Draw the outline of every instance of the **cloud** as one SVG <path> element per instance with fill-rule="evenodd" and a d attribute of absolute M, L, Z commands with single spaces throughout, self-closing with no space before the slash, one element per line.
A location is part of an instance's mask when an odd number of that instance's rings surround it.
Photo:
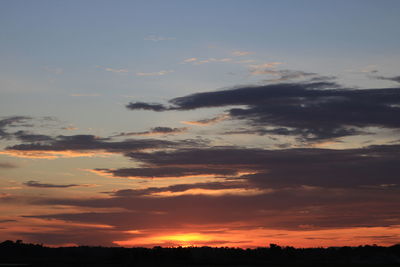
<path fill-rule="evenodd" d="M 119 69 L 107 67 L 103 69 L 106 71 L 116 73 L 129 73 L 130 71 L 128 69 L 120 68 Z"/>
<path fill-rule="evenodd" d="M 178 167 L 162 166 L 157 167 L 152 165 L 151 167 L 139 168 L 132 168 L 110 169 L 94 169 L 94 171 L 104 174 L 111 175 L 114 177 L 141 178 L 174 178 L 181 177 L 183 178 L 199 176 L 201 177 L 212 176 L 222 177 L 233 176 L 238 175 L 239 170 L 235 170 L 228 168 L 220 168 L 216 167 L 212 168 L 205 167 L 197 168 Z"/>
<path fill-rule="evenodd" d="M 232 55 L 235 56 L 243 56 L 247 55 L 254 54 L 254 52 L 246 51 L 245 51 L 236 50 L 232 52 Z"/>
<path fill-rule="evenodd" d="M 88 187 L 89 185 L 68 184 L 57 184 L 41 183 L 37 181 L 32 180 L 30 181 L 24 182 L 23 184 L 29 187 L 46 188 L 62 188 L 79 187 Z"/>
<path fill-rule="evenodd" d="M 188 58 L 184 60 L 183 59 L 183 63 L 189 63 L 194 62 L 198 60 L 198 58 L 194 57 L 190 58 Z"/>
<path fill-rule="evenodd" d="M 332 82 L 323 82 L 295 83 L 282 83 L 257 86 L 250 86 L 218 91 L 198 93 L 169 100 L 169 106 L 158 104 L 147 104 L 156 111 L 179 110 L 183 111 L 204 108 L 239 106 L 229 108 L 227 112 L 231 118 L 245 120 L 250 126 L 255 127 L 265 126 L 277 128 L 288 128 L 295 134 L 299 133 L 305 139 L 315 140 L 352 135 L 358 133 L 353 129 L 375 126 L 373 127 L 400 129 L 400 121 L 396 118 L 400 117 L 400 88 L 364 89 L 343 88 Z M 146 103 L 130 103 L 127 107 L 133 110 L 145 107 Z"/>
<path fill-rule="evenodd" d="M 71 131 L 79 129 L 78 128 L 72 125 L 70 125 L 68 126 L 60 128 L 63 130 L 66 130 Z"/>
<path fill-rule="evenodd" d="M 354 128 L 349 128 L 327 129 L 317 129 L 313 130 L 303 129 L 294 129 L 281 127 L 265 129 L 265 128 L 254 127 L 249 129 L 243 129 L 227 131 L 222 134 L 239 134 L 258 135 L 263 136 L 267 135 L 269 136 L 273 135 L 292 136 L 299 136 L 297 139 L 298 141 L 311 143 L 314 142 L 319 142 L 320 139 L 332 139 L 341 137 L 346 136 L 352 136 L 364 134 L 368 134 L 370 133 Z"/>
<path fill-rule="evenodd" d="M 39 134 L 35 134 L 25 131 L 21 131 L 23 130 L 13 133 L 13 137 L 24 142 L 34 142 L 51 141 L 52 139 L 52 137 L 45 135 Z"/>
<path fill-rule="evenodd" d="M 174 37 L 167 37 L 155 35 L 149 35 L 145 37 L 144 40 L 152 41 L 156 42 L 163 41 L 172 40 L 176 40 L 176 38 Z"/>
<path fill-rule="evenodd" d="M 153 72 L 147 72 L 149 73 L 143 72 L 137 72 L 136 75 L 139 76 L 161 76 L 171 73 L 175 72 L 172 70 L 161 70 L 163 71 Z"/>
<path fill-rule="evenodd" d="M 249 65 L 249 68 L 250 74 L 254 75 L 267 74 L 271 74 L 276 72 L 277 71 L 271 69 L 273 68 L 277 65 L 284 64 L 280 62 L 271 62 L 269 63 L 257 64 Z"/>
<path fill-rule="evenodd" d="M 200 59 L 196 61 L 192 61 L 195 62 L 192 64 L 196 65 L 199 65 L 207 63 L 216 62 L 222 62 L 222 63 L 226 62 L 230 62 L 234 59 L 230 58 L 208 58 L 204 59 L 201 59 L 200 61 Z"/>
<path fill-rule="evenodd" d="M 182 64 L 188 63 L 192 63 L 194 65 L 200 65 L 208 63 L 220 63 L 233 62 L 233 60 L 233 58 L 203 58 L 203 59 L 195 57 L 191 57 L 193 58 L 187 58 L 182 61 Z M 239 62 L 234 62 L 235 63 L 241 63 Z"/>
<path fill-rule="evenodd" d="M 387 77 L 383 76 L 374 76 L 374 78 L 382 80 L 386 80 L 393 81 L 395 82 L 400 83 L 400 76 Z"/>
<path fill-rule="evenodd" d="M 158 112 L 167 110 L 167 109 L 164 105 L 155 103 L 136 102 L 134 103 L 130 103 L 127 105 L 125 106 L 129 109 L 134 110 L 149 110 L 156 111 Z"/>
<path fill-rule="evenodd" d="M 12 163 L 4 162 L 0 162 L 0 169 L 8 169 L 15 168 L 18 166 Z"/>
<path fill-rule="evenodd" d="M 229 119 L 229 115 L 225 114 L 222 114 L 218 116 L 212 118 L 199 120 L 195 121 L 182 121 L 182 123 L 190 125 L 203 126 L 211 125 L 225 120 Z"/>
<path fill-rule="evenodd" d="M 159 193 L 164 192 L 168 192 L 181 193 L 190 190 L 196 189 L 215 190 L 239 189 L 243 189 L 243 183 L 234 181 L 222 181 L 218 182 L 209 182 L 190 184 L 181 184 L 173 185 L 165 187 L 151 187 L 143 189 L 125 189 L 119 190 L 112 192 L 108 192 L 111 196 L 118 197 L 129 197 L 150 196 Z"/>
<path fill-rule="evenodd" d="M 6 219 L 2 220 L 0 220 L 0 223 L 5 223 L 14 222 L 18 222 L 16 220 Z"/>
<path fill-rule="evenodd" d="M 75 94 L 70 94 L 70 96 L 75 97 L 96 97 L 101 95 L 99 94 L 93 93 L 93 94 L 77 93 L 73 93 Z"/>
<path fill-rule="evenodd" d="M 278 82 L 304 78 L 311 78 L 311 81 L 322 81 L 329 80 L 334 78 L 333 76 L 327 77 L 329 76 L 320 76 L 316 73 L 300 71 L 296 70 L 288 70 L 286 69 L 282 70 L 278 70 L 274 69 L 275 65 L 282 64 L 278 62 L 272 62 L 274 63 L 269 63 L 257 65 L 249 65 L 249 71 L 251 75 L 266 75 L 279 76 L 279 78 L 271 79 L 265 81 L 270 82 Z"/>
<path fill-rule="evenodd" d="M 385 146 L 373 146 L 365 148 L 341 150 L 319 149 L 313 148 L 273 150 L 227 147 L 220 147 L 204 149 L 193 149 L 189 148 L 166 152 L 162 151 L 151 153 L 135 152 L 126 154 L 134 159 L 148 165 L 149 169 L 154 167 L 153 174 L 157 174 L 157 168 L 163 174 L 163 168 L 173 166 L 184 174 L 185 170 L 208 170 L 218 169 L 226 171 L 231 170 L 244 173 L 237 178 L 247 180 L 250 185 L 261 188 L 278 188 L 307 186 L 335 188 L 355 188 L 374 185 L 383 190 L 392 188 L 380 185 L 400 184 L 397 174 L 400 170 L 400 154 L 399 145 L 387 145 Z M 136 174 L 141 173 L 138 168 Z"/>
<path fill-rule="evenodd" d="M 32 119 L 31 117 L 23 116 L 13 116 L 11 117 L 3 117 L 0 121 L 0 139 L 7 139 L 12 137 L 12 134 L 11 134 L 7 132 L 7 128 L 11 127 L 26 126 L 26 123 L 27 121 Z"/>
<path fill-rule="evenodd" d="M 125 212 L 89 212 L 36 215 L 31 217 L 47 219 L 57 219 L 75 222 L 111 225 L 118 229 L 145 229 L 150 231 L 161 227 L 165 229 L 187 229 L 188 225 L 198 225 L 206 229 L 213 229 L 217 226 L 227 227 L 240 225 L 249 228 L 289 229 L 300 231 L 304 230 L 304 225 L 309 225 L 316 229 L 327 229 L 349 227 L 357 227 L 390 226 L 394 222 L 387 219 L 395 218 L 399 215 L 398 192 L 391 192 L 373 191 L 375 197 L 371 199 L 371 191 L 359 190 L 345 190 L 319 189 L 311 190 L 307 188 L 263 191 L 252 188 L 242 189 L 248 192 L 259 192 L 255 194 L 224 194 L 216 195 L 204 193 L 211 191 L 218 192 L 218 189 L 198 190 L 199 194 L 192 194 L 197 190 L 183 189 L 176 191 L 167 189 L 164 193 L 157 193 L 158 189 L 149 189 L 149 192 L 122 191 L 116 192 L 114 196 L 104 198 L 70 199 L 41 199 L 35 204 L 46 205 L 65 205 L 90 208 L 110 208 L 114 207 L 125 208 Z M 228 188 L 220 190 L 226 193 Z M 228 233 L 235 232 L 228 229 Z M 337 215 L 341 214 L 339 221 Z"/>
<path fill-rule="evenodd" d="M 295 79 L 304 78 L 312 76 L 316 76 L 314 78 L 321 80 L 323 80 L 327 78 L 325 77 L 320 77 L 315 73 L 305 72 L 301 71 L 285 70 L 280 70 L 276 71 L 273 71 L 268 74 L 277 75 L 281 76 L 280 77 L 276 79 L 270 80 L 271 81 L 279 82 L 280 81 L 286 81 Z"/>
<path fill-rule="evenodd" d="M 100 155 L 103 153 L 123 153 L 131 151 L 138 151 L 142 150 L 173 147 L 177 147 L 181 145 L 195 145 L 196 141 L 192 140 L 175 141 L 169 141 L 153 139 L 144 139 L 136 140 L 132 139 L 116 142 L 109 141 L 109 138 L 102 138 L 91 135 L 77 135 L 67 136 L 61 135 L 56 137 L 49 137 L 49 139 L 42 142 L 37 142 L 13 145 L 0 152 L 0 154 L 5 154 L 18 157 L 46 158 L 65 157 L 80 157 Z"/>
<path fill-rule="evenodd" d="M 186 132 L 189 129 L 185 127 L 180 128 L 162 127 L 155 127 L 148 131 L 139 132 L 135 132 L 121 133 L 117 135 L 112 136 L 114 137 L 127 136 L 143 136 L 160 135 L 179 134 Z"/>

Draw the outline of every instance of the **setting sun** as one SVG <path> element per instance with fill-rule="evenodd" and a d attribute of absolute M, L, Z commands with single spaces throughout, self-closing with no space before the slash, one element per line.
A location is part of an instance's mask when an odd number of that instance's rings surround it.
<path fill-rule="evenodd" d="M 210 237 L 202 234 L 196 233 L 188 233 L 184 234 L 178 234 L 170 235 L 155 237 L 154 239 L 158 241 L 159 242 L 171 242 L 175 243 L 179 246 L 186 247 L 191 246 L 202 245 L 201 242 L 208 241 L 212 240 L 211 239 Z"/>

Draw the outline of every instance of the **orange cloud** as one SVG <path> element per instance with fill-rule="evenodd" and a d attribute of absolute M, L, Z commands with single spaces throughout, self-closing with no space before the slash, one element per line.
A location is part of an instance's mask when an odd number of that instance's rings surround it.
<path fill-rule="evenodd" d="M 215 124 L 222 121 L 229 119 L 231 117 L 227 114 L 222 114 L 213 118 L 200 120 L 194 121 L 182 121 L 181 123 L 189 125 L 204 126 Z"/>
<path fill-rule="evenodd" d="M 248 188 L 250 189 L 245 188 L 241 188 L 219 189 L 212 189 L 192 188 L 194 189 L 190 189 L 183 191 L 174 192 L 170 191 L 156 192 L 151 194 L 150 196 L 159 197 L 173 197 L 185 195 L 204 195 L 215 196 L 232 195 L 247 196 L 251 196 L 269 193 L 273 192 L 275 190 L 270 189 L 266 189 Z"/>
<path fill-rule="evenodd" d="M 0 151 L 0 155 L 1 154 L 14 157 L 23 158 L 47 159 L 65 158 L 86 157 L 103 157 L 112 155 L 112 153 L 103 151 L 75 151 L 71 150 L 59 151 L 32 150 L 28 151 L 20 150 L 6 150 L 4 151 Z"/>

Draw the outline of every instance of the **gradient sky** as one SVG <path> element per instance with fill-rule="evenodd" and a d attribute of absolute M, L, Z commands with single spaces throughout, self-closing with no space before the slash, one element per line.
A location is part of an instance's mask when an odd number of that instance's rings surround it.
<path fill-rule="evenodd" d="M 17 239 L 54 246 L 67 245 L 144 246 L 224 246 L 247 247 L 266 246 L 271 243 L 301 247 L 357 245 L 369 244 L 392 245 L 400 242 L 400 2 L 396 0 L 294 1 L 53 1 L 0 1 L 0 236 L 4 239 Z"/>

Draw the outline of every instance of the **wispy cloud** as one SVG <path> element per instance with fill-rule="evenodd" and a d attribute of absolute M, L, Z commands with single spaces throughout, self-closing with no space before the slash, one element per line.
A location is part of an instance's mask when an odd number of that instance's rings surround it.
<path fill-rule="evenodd" d="M 227 114 L 222 114 L 218 116 L 212 118 L 199 120 L 193 121 L 182 121 L 182 123 L 190 125 L 203 126 L 205 126 L 215 124 L 222 121 L 229 119 L 229 115 Z"/>
<path fill-rule="evenodd" d="M 214 62 L 222 62 L 222 63 L 226 62 L 230 62 L 234 59 L 230 58 L 206 58 L 208 59 L 198 60 L 193 63 L 194 65 L 198 65 Z"/>
<path fill-rule="evenodd" d="M 233 62 L 233 59 L 231 58 L 204 58 L 190 57 L 192 58 L 187 58 L 182 61 L 183 64 L 188 63 L 190 63 L 194 65 L 199 65 L 209 63 L 220 63 Z"/>
<path fill-rule="evenodd" d="M 272 70 L 274 67 L 284 63 L 278 62 L 268 62 L 270 63 L 257 64 L 249 65 L 249 70 L 251 75 L 257 75 L 268 74 L 272 74 L 276 71 Z"/>
<path fill-rule="evenodd" d="M 75 97 L 95 97 L 100 96 L 100 94 L 92 93 L 94 94 L 79 93 L 72 93 L 74 94 L 70 94 L 70 96 Z"/>
<path fill-rule="evenodd" d="M 232 52 L 232 55 L 235 56 L 244 56 L 252 54 L 254 54 L 254 52 L 246 51 L 245 51 L 236 50 Z"/>
<path fill-rule="evenodd" d="M 190 57 L 192 58 L 188 58 L 184 60 L 183 59 L 183 63 L 189 63 L 194 62 L 198 60 L 198 58 L 194 57 Z"/>
<path fill-rule="evenodd" d="M 103 69 L 106 71 L 116 73 L 128 73 L 131 72 L 127 69 L 123 68 L 117 68 L 119 69 L 107 67 Z"/>
<path fill-rule="evenodd" d="M 94 186 L 96 185 L 82 184 L 57 184 L 41 183 L 37 181 L 32 180 L 30 181 L 24 182 L 23 184 L 29 187 L 48 188 L 62 188 L 79 187 L 89 187 Z"/>
<path fill-rule="evenodd" d="M 60 128 L 63 130 L 71 131 L 79 129 L 78 128 L 72 125 L 70 125 L 68 126 Z"/>
<path fill-rule="evenodd" d="M 386 80 L 395 82 L 400 83 L 400 75 L 398 76 L 387 77 L 385 76 L 374 76 L 374 78 L 382 80 Z"/>
<path fill-rule="evenodd" d="M 172 40 L 176 40 L 176 38 L 174 37 L 168 37 L 156 35 L 149 35 L 145 37 L 144 40 L 157 42 L 162 41 Z"/>
<path fill-rule="evenodd" d="M 175 71 L 173 70 L 161 70 L 163 71 L 153 72 L 137 72 L 136 75 L 139 76 L 162 76 L 167 74 L 172 73 Z"/>
<path fill-rule="evenodd" d="M 142 136 L 161 135 L 180 134 L 185 132 L 189 129 L 185 127 L 181 128 L 161 127 L 155 127 L 148 131 L 138 132 L 119 133 L 121 134 L 119 134 L 112 137 L 131 136 Z"/>

